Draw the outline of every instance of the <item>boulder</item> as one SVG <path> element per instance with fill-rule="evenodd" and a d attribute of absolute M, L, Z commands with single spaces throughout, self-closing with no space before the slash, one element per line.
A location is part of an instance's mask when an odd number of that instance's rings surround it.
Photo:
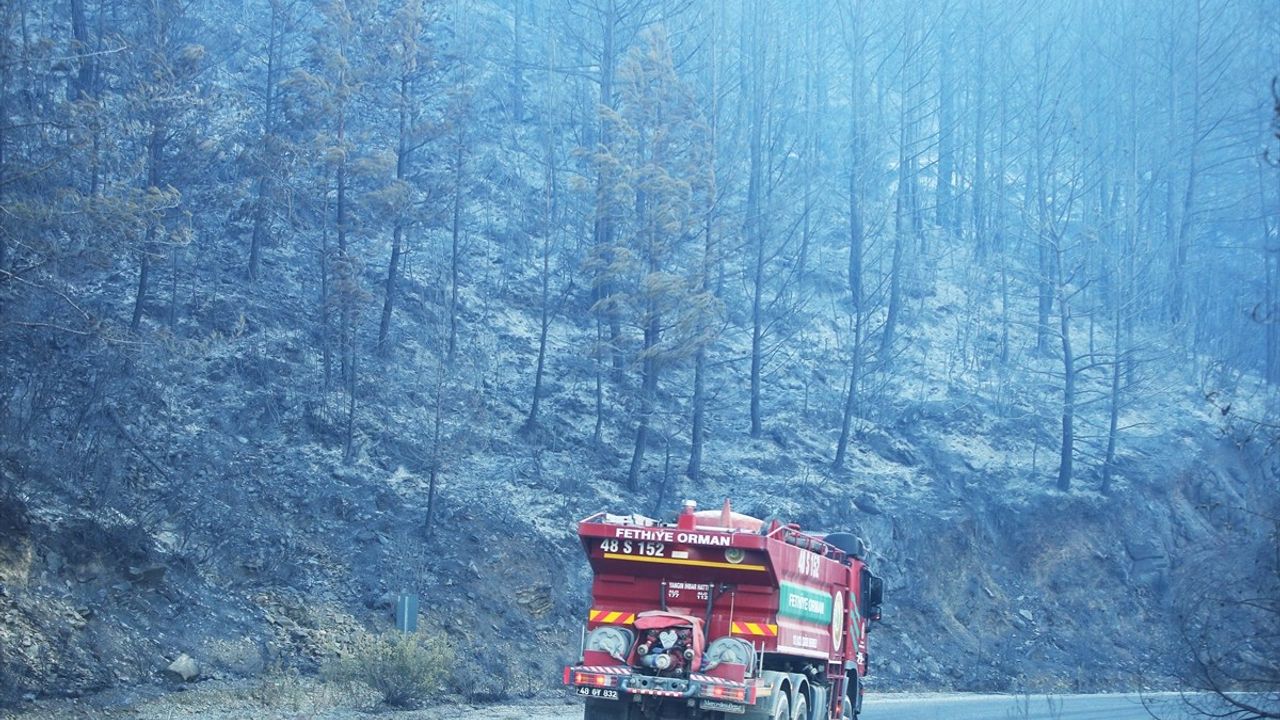
<path fill-rule="evenodd" d="M 1130 566 L 1130 577 L 1138 584 L 1154 588 L 1163 584 L 1165 576 L 1170 566 L 1169 559 L 1161 546 L 1153 540 L 1148 538 L 1141 538 L 1126 542 L 1126 551 L 1131 561 Z"/>
<path fill-rule="evenodd" d="M 166 674 L 173 679 L 185 682 L 190 682 L 196 679 L 200 674 L 201 669 L 199 663 L 188 655 L 184 653 L 166 667 Z"/>
<path fill-rule="evenodd" d="M 920 459 L 913 447 L 898 436 L 889 434 L 877 429 L 866 429 L 859 436 L 863 443 L 881 457 L 897 464 L 909 467 L 914 467 L 920 463 Z"/>
<path fill-rule="evenodd" d="M 129 567 L 126 573 L 126 577 L 131 581 L 139 585 L 148 586 L 154 586 L 159 584 L 163 580 L 166 570 L 165 566 L 156 564 L 141 567 L 133 566 Z"/>

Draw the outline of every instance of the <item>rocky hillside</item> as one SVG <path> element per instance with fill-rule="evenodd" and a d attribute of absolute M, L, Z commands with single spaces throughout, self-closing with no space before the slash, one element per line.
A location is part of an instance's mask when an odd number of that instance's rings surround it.
<path fill-rule="evenodd" d="M 730 496 L 740 510 L 795 519 L 810 528 L 849 528 L 868 537 L 875 566 L 889 580 L 886 620 L 876 631 L 875 682 L 879 688 L 1095 690 L 1172 682 L 1184 658 L 1177 649 L 1179 590 L 1204 579 L 1179 575 L 1201 548 L 1265 538 L 1265 524 L 1239 510 L 1276 502 L 1263 441 L 1247 438 L 1246 398 L 1229 411 L 1182 383 L 1150 392 L 1128 410 L 1115 487 L 1104 496 L 1088 474 L 1070 493 L 1053 491 L 1052 420 L 1035 411 L 1044 390 L 994 368 L 959 371 L 937 360 L 936 339 L 951 337 L 960 314 L 954 292 L 925 297 L 899 379 L 882 390 L 886 409 L 859 423 L 845 470 L 832 471 L 830 419 L 839 398 L 810 391 L 825 369 L 791 365 L 770 381 L 768 430 L 757 440 L 745 434 L 741 380 L 728 371 L 717 385 L 705 477 L 694 484 L 679 471 L 681 445 L 659 446 L 640 493 L 621 486 L 630 437 L 624 423 L 606 425 L 600 445 L 592 442 L 591 374 L 567 353 L 558 362 L 536 433 L 523 424 L 533 319 L 518 288 L 473 288 L 474 325 L 492 328 L 492 344 L 450 404 L 426 349 L 409 340 L 390 360 L 371 360 L 360 389 L 355 459 L 344 463 L 338 409 L 315 399 L 316 361 L 292 326 L 299 309 L 286 288 L 274 293 L 230 287 L 181 333 L 136 347 L 62 337 L 4 356 L 4 375 L 23 379 L 6 407 L 25 411 L 27 434 L 8 434 L 1 468 L 7 492 L 0 517 L 0 672 L 11 695 L 78 694 L 120 684 L 153 682 L 181 652 L 200 660 L 207 675 L 248 676 L 279 665 L 313 669 L 358 627 L 385 628 L 396 590 L 420 592 L 428 632 L 448 634 L 463 649 L 458 690 L 479 699 L 534 694 L 555 686 L 558 665 L 574 653 L 586 601 L 586 574 L 572 530 L 574 520 L 601 509 L 669 514 L 686 496 L 711 506 Z M 427 534 L 431 437 L 437 402 L 452 446 L 438 468 L 434 518 Z M 591 328 L 560 322 L 555 342 L 566 349 L 587 341 Z"/>
<path fill-rule="evenodd" d="M 1280 4 L 1259 0 L 1224 3 L 1207 18 L 1146 3 L 975 4 L 925 0 L 853 3 L 489 0 L 242 0 L 111 2 L 0 2 L 0 703 L 165 682 L 165 668 L 185 654 L 210 678 L 318 669 L 362 631 L 386 629 L 398 591 L 421 595 L 424 632 L 447 636 L 459 651 L 450 691 L 476 701 L 549 692 L 578 648 L 588 580 L 572 524 L 601 509 L 669 517 L 683 498 L 866 536 L 888 597 L 872 660 L 876 688 L 1042 690 L 1179 686 L 1209 589 L 1248 588 L 1274 573 L 1280 368 L 1277 187 L 1258 149 L 1276 133 L 1265 75 L 1273 73 Z M 1216 612 L 1218 628 L 1248 637 L 1252 619 Z"/>

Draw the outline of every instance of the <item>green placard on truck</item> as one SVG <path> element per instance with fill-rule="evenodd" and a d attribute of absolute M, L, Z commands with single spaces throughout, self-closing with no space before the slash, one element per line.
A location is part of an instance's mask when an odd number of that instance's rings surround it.
<path fill-rule="evenodd" d="M 832 616 L 832 598 L 823 592 L 793 583 L 784 581 L 780 583 L 781 591 L 778 615 L 825 625 L 829 624 Z"/>

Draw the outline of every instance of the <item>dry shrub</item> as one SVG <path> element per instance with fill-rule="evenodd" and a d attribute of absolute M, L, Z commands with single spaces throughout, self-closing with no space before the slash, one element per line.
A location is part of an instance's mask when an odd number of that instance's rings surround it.
<path fill-rule="evenodd" d="M 363 633 L 353 638 L 349 649 L 337 658 L 327 663 L 324 669 L 326 680 L 364 685 L 380 693 L 384 703 L 394 707 L 413 707 L 439 690 L 442 682 L 447 676 L 454 659 L 453 649 L 443 638 L 388 632 L 383 634 Z"/>
<path fill-rule="evenodd" d="M 304 690 L 301 679 L 296 669 L 285 667 L 276 661 L 258 677 L 256 684 L 250 688 L 249 695 L 256 704 L 264 708 L 274 708 L 291 709 L 296 712 L 300 710 Z"/>

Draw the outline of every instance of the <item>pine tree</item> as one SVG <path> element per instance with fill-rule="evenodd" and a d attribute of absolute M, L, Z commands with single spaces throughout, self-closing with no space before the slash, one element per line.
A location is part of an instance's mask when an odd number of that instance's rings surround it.
<path fill-rule="evenodd" d="M 288 171 L 290 151 L 286 137 L 280 132 L 281 78 L 286 76 L 292 63 L 300 19 L 299 0 L 269 0 L 263 51 L 264 72 L 260 99 L 259 137 L 250 157 L 250 168 L 254 185 L 254 198 L 251 210 L 252 224 L 247 272 L 248 277 L 255 282 L 259 279 L 262 249 L 270 235 L 274 217 L 279 214 L 275 209 L 282 201 L 280 190 L 282 181 Z"/>
<path fill-rule="evenodd" d="M 205 105 L 195 83 L 204 61 L 205 47 L 193 40 L 199 31 L 189 5 L 173 0 L 155 0 L 142 4 L 134 41 L 137 49 L 131 56 L 134 64 L 128 67 L 131 82 L 125 98 L 130 116 L 121 126 L 133 130 L 126 139 L 141 157 L 133 165 L 138 168 L 136 186 L 141 192 L 134 210 L 144 219 L 142 237 L 136 248 L 138 272 L 130 325 L 131 332 L 139 332 L 151 288 L 154 264 L 190 241 L 190 227 L 180 212 L 181 188 L 174 185 L 181 166 L 175 159 L 180 155 L 186 156 L 193 148 L 176 145 Z M 191 163 L 191 157 L 183 157 L 182 163 Z"/>
<path fill-rule="evenodd" d="M 715 297 L 701 284 L 700 247 L 696 240 L 713 184 L 708 173 L 709 133 L 690 91 L 676 75 L 665 31 L 657 27 L 643 34 L 643 44 L 631 53 L 620 68 L 621 98 L 618 112 L 607 112 L 611 141 L 595 160 L 603 175 L 611 181 L 605 186 L 612 213 L 622 221 L 610 257 L 614 260 L 601 269 L 616 292 L 601 301 L 640 332 L 639 347 L 630 355 L 640 374 L 634 447 L 627 479 L 628 489 L 638 490 L 661 374 L 673 363 L 693 356 L 708 339 L 707 315 L 715 311 Z"/>
<path fill-rule="evenodd" d="M 377 346 L 384 354 L 390 351 L 389 336 L 406 246 L 406 235 L 418 224 L 423 191 L 412 179 L 423 146 L 434 138 L 434 126 L 426 117 L 427 98 L 436 92 L 439 75 L 435 50 L 427 35 L 430 26 L 436 19 L 435 7 L 427 7 L 423 0 L 408 0 L 392 14 L 387 41 L 391 57 L 389 80 L 393 86 L 391 96 L 395 114 L 396 131 L 394 136 L 395 162 L 394 179 L 384 188 L 378 203 L 391 224 L 391 248 L 384 285 L 383 305 L 379 323 Z"/>
<path fill-rule="evenodd" d="M 356 348 L 355 334 L 356 304 L 364 296 L 361 277 L 364 257 L 351 246 L 358 224 L 353 174 L 368 169 L 359 162 L 371 148 L 360 140 L 367 127 L 354 121 L 369 90 L 367 82 L 378 57 L 365 45 L 373 38 L 370 23 L 377 22 L 373 0 L 330 0 L 321 5 L 319 23 L 313 31 L 306 64 L 293 73 L 287 85 L 299 136 L 299 150 L 311 165 L 316 223 L 321 236 L 320 261 L 321 289 L 320 343 L 324 364 L 326 389 L 330 387 L 334 334 L 336 339 L 340 379 L 344 387 L 353 387 L 352 370 Z M 336 239 L 336 247 L 329 247 L 329 237 Z"/>

